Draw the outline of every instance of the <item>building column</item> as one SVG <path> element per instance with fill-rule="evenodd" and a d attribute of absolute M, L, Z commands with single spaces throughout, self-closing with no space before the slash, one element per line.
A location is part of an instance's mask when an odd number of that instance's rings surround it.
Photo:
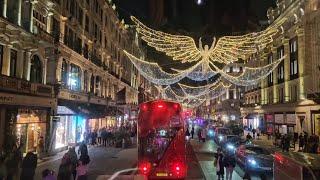
<path fill-rule="evenodd" d="M 7 1 L 9 0 L 3 0 L 3 9 L 2 16 L 6 18 L 7 18 L 7 14 L 6 16 L 7 12 Z"/>
<path fill-rule="evenodd" d="M 21 11 L 22 7 L 21 9 L 22 4 L 22 0 L 18 0 L 17 4 L 18 2 L 18 16 L 17 23 L 20 27 L 21 25 Z"/>
<path fill-rule="evenodd" d="M 31 4 L 30 8 L 31 6 L 30 11 L 30 32 L 33 33 L 33 23 L 34 25 L 33 20 L 33 13 L 34 7 L 37 2 L 38 1 L 33 0 L 32 2 L 31 0 Z"/>
<path fill-rule="evenodd" d="M 70 74 L 71 70 L 71 64 L 68 60 L 67 65 L 67 84 L 66 85 L 67 89 L 70 89 L 70 78 L 71 72 Z"/>
<path fill-rule="evenodd" d="M 43 60 L 43 64 L 42 71 L 43 69 L 42 74 L 42 83 L 45 84 L 46 84 L 46 81 L 47 77 L 46 79 L 47 75 L 47 60 L 48 62 L 47 58 L 44 58 Z"/>
<path fill-rule="evenodd" d="M 290 74 L 290 55 L 289 38 L 288 40 L 287 38 L 283 40 L 284 51 L 284 55 L 286 56 L 284 60 L 284 100 L 285 102 L 289 102 L 290 100 L 290 92 L 289 88 Z"/>
<path fill-rule="evenodd" d="M 11 51 L 10 53 L 12 46 L 13 45 L 4 45 L 3 48 L 3 55 L 2 70 L 2 74 L 5 75 L 9 76 L 10 74 L 10 61 Z"/>
<path fill-rule="evenodd" d="M 87 82 L 87 90 L 89 94 L 91 91 L 91 78 L 92 74 L 93 73 L 89 72 L 87 74 L 88 81 Z"/>
<path fill-rule="evenodd" d="M 62 43 L 64 42 L 65 30 L 65 26 L 67 18 L 62 16 L 61 18 L 60 16 L 60 39 L 59 37 L 60 43 Z"/>
<path fill-rule="evenodd" d="M 272 87 L 273 91 L 272 89 L 273 93 L 273 103 L 278 103 L 279 100 L 277 90 L 277 74 L 278 76 L 277 71 L 279 69 L 275 68 L 272 73 L 273 75 L 273 85 Z M 272 57 L 273 63 L 276 59 L 277 61 L 277 49 L 278 48 L 274 47 L 272 49 Z"/>
<path fill-rule="evenodd" d="M 31 59 L 31 53 L 32 52 L 28 51 L 25 53 L 24 64 L 23 77 L 24 79 L 29 81 L 30 79 L 30 75 Z"/>
<path fill-rule="evenodd" d="M 305 88 L 305 51 L 305 44 L 304 29 L 300 28 L 296 30 L 297 35 L 298 49 L 298 62 L 299 80 L 299 99 L 301 100 L 306 99 Z"/>
<path fill-rule="evenodd" d="M 47 22 L 46 29 L 47 33 L 51 34 L 52 19 L 52 16 L 53 14 L 50 10 L 47 15 Z"/>
<path fill-rule="evenodd" d="M 17 56 L 17 72 L 16 70 L 17 74 L 17 78 L 23 78 L 24 70 L 24 52 L 23 50 L 19 50 Z"/>

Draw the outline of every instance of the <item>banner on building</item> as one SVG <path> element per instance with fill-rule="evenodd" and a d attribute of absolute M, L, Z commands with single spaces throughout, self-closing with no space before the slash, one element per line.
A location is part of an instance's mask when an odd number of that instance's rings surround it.
<path fill-rule="evenodd" d="M 275 123 L 280 124 L 284 124 L 284 114 L 275 114 Z"/>
<path fill-rule="evenodd" d="M 289 124 L 296 124 L 296 120 L 297 118 L 296 114 L 286 114 L 286 123 Z"/>

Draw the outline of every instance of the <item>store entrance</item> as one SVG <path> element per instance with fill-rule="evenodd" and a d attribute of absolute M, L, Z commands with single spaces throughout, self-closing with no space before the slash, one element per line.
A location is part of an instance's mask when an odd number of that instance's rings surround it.
<path fill-rule="evenodd" d="M 22 151 L 23 153 L 32 152 L 37 152 L 37 147 L 41 136 L 43 137 L 44 132 L 43 131 L 45 128 L 45 123 L 30 123 L 26 124 L 16 124 L 18 143 L 20 145 L 22 145 Z"/>

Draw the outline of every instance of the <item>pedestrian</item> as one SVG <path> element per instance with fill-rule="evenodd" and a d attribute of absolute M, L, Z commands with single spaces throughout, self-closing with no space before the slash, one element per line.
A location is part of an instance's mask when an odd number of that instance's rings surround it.
<path fill-rule="evenodd" d="M 185 134 L 185 135 L 187 139 L 188 140 L 190 136 L 189 128 L 187 128 Z"/>
<path fill-rule="evenodd" d="M 314 135 L 314 140 L 313 153 L 317 153 L 316 154 L 318 153 L 319 141 L 319 136 L 318 135 Z"/>
<path fill-rule="evenodd" d="M 191 132 L 191 139 L 193 139 L 194 135 L 194 127 L 192 127 Z"/>
<path fill-rule="evenodd" d="M 69 148 L 68 154 L 70 158 L 71 165 L 71 169 L 73 177 L 74 180 L 76 179 L 76 172 L 77 174 L 76 167 L 77 167 L 78 159 L 75 149 L 75 147 L 70 147 L 72 148 Z"/>
<path fill-rule="evenodd" d="M 256 136 L 256 129 L 252 129 L 253 137 L 254 140 Z"/>
<path fill-rule="evenodd" d="M 35 170 L 37 166 L 37 155 L 32 152 L 28 152 L 24 158 L 22 162 L 22 167 L 21 165 L 22 170 L 20 176 L 20 180 L 33 180 L 34 178 Z"/>
<path fill-rule="evenodd" d="M 41 160 L 43 158 L 44 148 L 44 140 L 43 136 L 40 136 L 37 146 L 37 150 L 38 158 Z"/>
<path fill-rule="evenodd" d="M 197 133 L 199 142 L 201 142 L 202 138 L 201 134 L 202 136 L 202 130 L 199 128 Z"/>
<path fill-rule="evenodd" d="M 304 146 L 304 150 L 302 151 L 307 152 L 308 152 L 309 143 L 308 140 L 309 136 L 308 138 L 308 133 L 306 132 L 304 132 L 304 142 L 305 142 Z"/>
<path fill-rule="evenodd" d="M 6 161 L 7 179 L 8 180 L 10 180 L 17 179 L 19 174 L 19 167 L 22 161 L 22 155 L 21 150 L 20 150 L 22 146 L 20 145 L 18 149 L 16 145 L 15 144 L 12 148 L 12 150 L 9 154 Z"/>
<path fill-rule="evenodd" d="M 42 171 L 42 180 L 56 180 L 55 174 L 54 171 L 47 169 L 46 169 Z"/>
<path fill-rule="evenodd" d="M 71 180 L 72 170 L 72 166 L 70 158 L 68 154 L 69 153 L 65 153 L 61 161 L 61 163 L 59 167 L 59 170 L 57 180 Z"/>
<path fill-rule="evenodd" d="M 103 128 L 102 132 L 101 133 L 102 140 L 102 144 L 105 148 L 107 144 L 107 132 L 106 128 Z"/>
<path fill-rule="evenodd" d="M 256 131 L 257 135 L 257 138 L 259 141 L 260 137 L 260 129 L 258 127 Z"/>
<path fill-rule="evenodd" d="M 299 134 L 296 132 L 294 132 L 293 138 L 293 142 L 294 150 L 296 150 L 296 143 L 298 142 Z"/>
<path fill-rule="evenodd" d="M 226 169 L 226 180 L 232 180 L 232 177 L 233 171 L 235 167 L 236 163 L 235 156 L 232 154 L 230 153 L 228 153 L 224 156 L 223 163 Z"/>
<path fill-rule="evenodd" d="M 302 151 L 303 151 L 305 145 L 305 141 L 304 137 L 302 133 L 301 132 L 298 138 L 299 140 L 299 149 L 297 150 Z"/>
<path fill-rule="evenodd" d="M 224 178 L 224 171 L 223 156 L 221 148 L 218 148 L 217 151 L 216 155 L 215 153 L 215 157 L 214 164 L 216 169 L 216 173 L 218 177 L 218 180 L 221 179 L 223 180 Z"/>
<path fill-rule="evenodd" d="M 102 139 L 101 132 L 102 134 L 102 129 L 100 128 L 97 133 L 98 143 L 98 145 L 101 145 L 102 143 Z"/>
<path fill-rule="evenodd" d="M 79 160 L 77 168 L 76 167 L 77 172 L 77 176 L 76 180 L 87 180 L 87 176 L 88 170 L 87 164 L 84 163 L 80 160 Z"/>
<path fill-rule="evenodd" d="M 246 141 L 247 143 L 251 143 L 252 137 L 249 132 L 246 137 Z"/>
<path fill-rule="evenodd" d="M 79 147 L 78 152 L 78 154 L 83 155 L 87 155 L 88 153 L 88 151 L 86 143 L 83 141 Z"/>
<path fill-rule="evenodd" d="M 284 137 L 284 151 L 289 152 L 291 138 L 290 137 L 287 133 Z"/>
<path fill-rule="evenodd" d="M 206 129 L 204 128 L 201 132 L 202 141 L 205 142 L 206 141 L 206 137 L 207 133 Z"/>
<path fill-rule="evenodd" d="M 135 131 L 133 130 L 131 130 L 130 135 L 131 143 L 134 144 L 135 140 Z"/>
<path fill-rule="evenodd" d="M 0 180 L 4 180 L 7 176 L 7 172 L 6 165 L 5 166 L 6 162 L 7 159 L 1 156 L 0 157 Z"/>

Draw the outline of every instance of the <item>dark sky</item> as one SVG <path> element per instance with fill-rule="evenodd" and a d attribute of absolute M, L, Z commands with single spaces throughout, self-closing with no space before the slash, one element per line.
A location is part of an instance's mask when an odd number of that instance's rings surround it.
<path fill-rule="evenodd" d="M 129 21 L 128 16 L 133 15 L 139 17 L 143 22 L 155 28 L 170 31 L 185 33 L 195 36 L 210 36 L 215 35 L 215 36 L 231 34 L 233 32 L 243 32 L 256 30 L 260 20 L 266 20 L 266 12 L 268 8 L 275 5 L 275 0 L 202 0 L 203 4 L 201 5 L 197 5 L 196 0 L 113 0 L 117 5 L 120 18 L 125 18 L 127 23 Z M 163 2 L 163 7 L 160 3 Z"/>
<path fill-rule="evenodd" d="M 267 19 L 266 14 L 267 9 L 275 5 L 275 0 L 203 0 L 203 5 L 197 5 L 196 0 L 114 0 L 117 6 L 117 11 L 119 14 L 120 18 L 124 18 L 127 23 L 131 24 L 129 16 L 133 15 L 137 17 L 148 26 L 157 29 L 174 34 L 180 34 L 192 36 L 195 40 L 202 36 L 204 44 L 211 44 L 213 36 L 219 37 L 225 35 L 229 35 L 233 33 L 238 33 L 243 34 L 248 32 L 257 30 L 259 27 L 259 21 Z M 163 70 L 168 71 L 168 67 L 183 68 L 190 66 L 192 64 L 184 64 L 174 65 L 170 59 L 163 53 L 158 52 L 152 48 L 147 48 L 147 58 L 153 60 L 162 66 Z M 189 79 L 183 81 L 183 83 L 190 84 Z M 200 82 L 199 86 L 208 82 Z M 213 81 L 217 77 L 213 77 Z"/>

